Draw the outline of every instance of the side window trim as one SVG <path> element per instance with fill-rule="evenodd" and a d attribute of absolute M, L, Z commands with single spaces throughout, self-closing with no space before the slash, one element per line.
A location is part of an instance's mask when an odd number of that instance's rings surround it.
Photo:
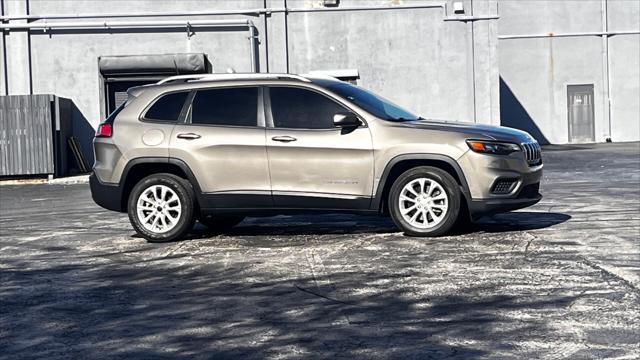
<path fill-rule="evenodd" d="M 190 123 L 191 119 L 191 110 L 192 102 L 195 96 L 195 91 L 191 90 L 188 95 L 180 115 L 178 123 L 181 124 L 186 124 Z"/>
<path fill-rule="evenodd" d="M 265 126 L 268 128 L 275 128 L 275 124 L 273 118 L 271 104 L 271 102 L 270 87 L 266 86 L 262 88 L 264 88 L 263 96 L 264 106 L 264 110 L 266 117 L 266 119 L 265 117 L 266 122 Z"/>
<path fill-rule="evenodd" d="M 163 124 L 176 124 L 184 122 L 183 113 L 188 104 L 190 104 L 190 97 L 192 91 L 183 89 L 184 90 L 178 90 L 165 92 L 160 94 L 151 101 L 143 110 L 139 115 L 138 120 L 142 122 L 154 123 Z M 183 93 L 187 93 L 187 94 L 178 117 L 176 120 L 163 120 L 146 118 L 146 115 L 151 108 L 163 97 L 172 94 L 179 93 Z"/>
<path fill-rule="evenodd" d="M 366 120 L 356 111 L 325 93 L 316 89 L 303 86 L 289 85 L 290 84 L 284 85 L 273 84 L 265 86 L 265 103 L 266 127 L 270 129 L 294 130 L 315 131 L 329 131 L 342 130 L 338 127 L 320 129 L 308 128 L 291 128 L 277 127 L 276 128 L 271 105 L 271 87 L 280 88 L 295 88 L 310 91 L 318 94 L 335 103 L 347 111 L 357 116 L 361 121 L 363 125 L 360 127 L 367 128 L 368 126 Z"/>
<path fill-rule="evenodd" d="M 258 105 L 257 114 L 257 122 L 256 126 L 259 128 L 265 128 L 266 126 L 265 102 L 265 98 L 264 95 L 265 91 L 264 86 L 258 86 L 258 96 L 257 107 Z"/>
<path fill-rule="evenodd" d="M 182 124 L 186 125 L 199 126 L 233 128 L 265 128 L 265 117 L 266 117 L 264 105 L 264 86 L 256 85 L 247 85 L 235 86 L 223 86 L 196 88 L 191 90 L 186 102 L 186 106 L 183 110 L 184 114 L 180 115 L 184 116 Z M 194 124 L 192 121 L 192 111 L 193 101 L 195 98 L 197 91 L 202 91 L 220 89 L 228 89 L 231 88 L 257 88 L 257 110 L 256 125 L 249 126 L 245 125 L 233 125 L 211 124 Z"/>

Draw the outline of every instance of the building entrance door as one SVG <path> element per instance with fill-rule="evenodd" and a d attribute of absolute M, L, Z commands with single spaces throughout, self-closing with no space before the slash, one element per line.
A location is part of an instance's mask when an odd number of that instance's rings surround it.
<path fill-rule="evenodd" d="M 570 143 L 586 143 L 595 142 L 594 109 L 594 84 L 588 84 L 586 85 L 567 85 L 568 109 L 568 130 Z"/>

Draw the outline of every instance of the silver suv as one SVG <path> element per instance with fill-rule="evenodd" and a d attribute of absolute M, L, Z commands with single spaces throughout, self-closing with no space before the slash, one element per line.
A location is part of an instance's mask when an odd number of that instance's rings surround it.
<path fill-rule="evenodd" d="M 438 236 L 467 221 L 488 214 L 530 206 L 540 200 L 539 187 L 542 171 L 541 151 L 537 142 L 527 133 L 509 128 L 426 120 L 363 88 L 328 77 L 275 74 L 209 74 L 171 77 L 154 84 L 130 89 L 127 101 L 99 125 L 94 141 L 95 163 L 90 181 L 93 200 L 104 208 L 128 213 L 131 223 L 137 232 L 149 241 L 162 242 L 178 239 L 191 230 L 196 220 L 215 231 L 224 231 L 240 223 L 245 217 L 307 212 L 344 212 L 388 214 L 405 234 L 415 236 Z"/>

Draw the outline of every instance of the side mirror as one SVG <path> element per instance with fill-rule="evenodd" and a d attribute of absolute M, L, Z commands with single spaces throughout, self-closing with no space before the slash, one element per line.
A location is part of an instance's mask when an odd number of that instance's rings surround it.
<path fill-rule="evenodd" d="M 333 123 L 335 127 L 346 128 L 352 128 L 361 126 L 362 122 L 360 120 L 355 114 L 351 113 L 336 113 L 333 118 Z"/>

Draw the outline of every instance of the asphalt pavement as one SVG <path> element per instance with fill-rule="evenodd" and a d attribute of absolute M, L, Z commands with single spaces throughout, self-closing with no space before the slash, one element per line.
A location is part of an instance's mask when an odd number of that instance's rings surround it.
<path fill-rule="evenodd" d="M 228 234 L 210 234 L 198 226 L 188 240 L 166 244 L 150 244 L 134 234 L 126 215 L 103 210 L 92 202 L 87 185 L 45 185 L 0 186 L 0 357 L 7 359 L 132 358 L 419 358 L 546 358 L 640 358 L 640 143 L 547 147 L 544 152 L 545 172 L 542 188 L 544 199 L 533 207 L 480 220 L 472 229 L 447 237 L 424 239 L 402 236 L 387 218 L 347 215 L 287 216 L 248 219 Z"/>

